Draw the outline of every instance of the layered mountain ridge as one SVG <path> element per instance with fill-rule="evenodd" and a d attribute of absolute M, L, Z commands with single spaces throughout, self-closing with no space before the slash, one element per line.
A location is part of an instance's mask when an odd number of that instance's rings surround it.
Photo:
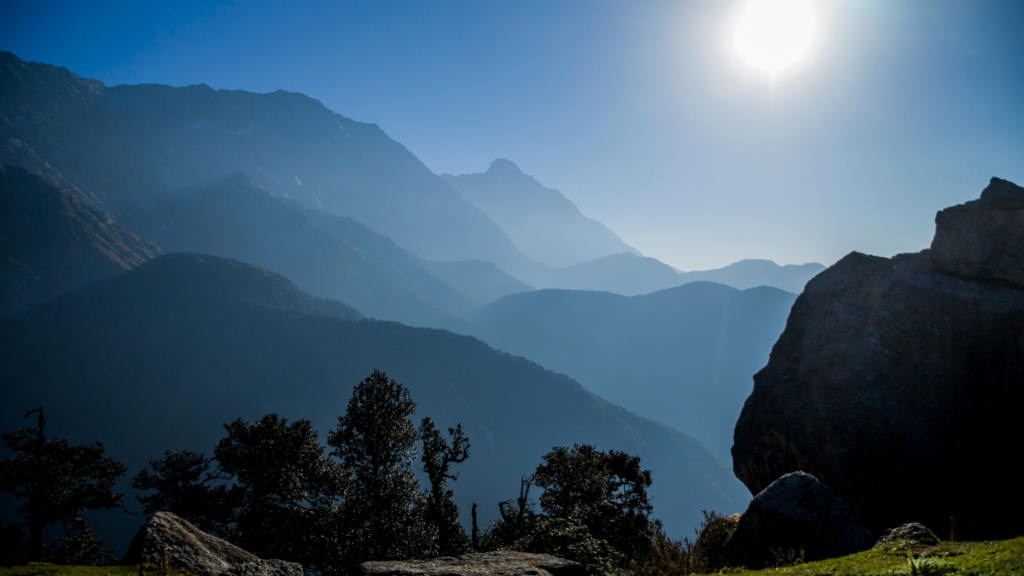
<path fill-rule="evenodd" d="M 734 423 L 752 387 L 751 375 L 766 364 L 772 346 L 782 331 L 796 295 L 773 288 L 761 287 L 741 291 L 718 283 L 696 282 L 642 296 L 627 297 L 605 292 L 561 290 L 544 290 L 510 296 L 481 308 L 475 315 L 469 333 L 502 350 L 525 357 L 547 367 L 570 376 L 595 393 L 638 414 L 691 434 L 728 462 Z"/>
<path fill-rule="evenodd" d="M 461 423 L 473 442 L 473 456 L 460 468 L 455 497 L 464 511 L 477 501 L 483 524 L 497 515 L 497 502 L 516 495 L 519 475 L 531 471 L 552 446 L 586 442 L 639 454 L 654 473 L 653 499 L 656 512 L 671 533 L 681 533 L 697 523 L 700 509 L 738 510 L 747 498 L 723 462 L 689 436 L 638 416 L 593 395 L 571 379 L 496 350 L 474 338 L 443 331 L 363 319 L 348 305 L 303 294 L 290 281 L 252 265 L 206 255 L 176 253 L 160 256 L 128 272 L 10 318 L 0 336 L 0 418 L 6 430 L 21 423 L 24 407 L 46 405 L 48 431 L 76 442 L 102 441 L 110 454 L 136 470 L 169 448 L 208 451 L 223 434 L 222 423 L 239 418 L 252 419 L 272 411 L 288 418 L 310 418 L 322 435 L 335 426 L 355 385 L 377 367 L 405 384 L 420 407 L 416 417 L 431 416 L 441 428 Z M 126 543 L 138 520 L 120 513 L 104 517 L 101 535 Z"/>
<path fill-rule="evenodd" d="M 104 86 L 100 81 L 83 79 L 64 68 L 22 61 L 7 51 L 0 55 L 0 160 L 22 164 L 110 212 L 128 228 L 149 239 L 170 221 L 161 207 L 184 189 L 207 185 L 238 171 L 249 174 L 271 193 L 335 214 L 355 218 L 404 246 L 414 246 L 418 255 L 435 260 L 483 259 L 505 267 L 529 264 L 497 225 L 375 125 L 355 121 L 331 111 L 308 96 L 281 91 L 265 94 L 213 89 L 203 85 L 180 88 L 157 85 Z"/>

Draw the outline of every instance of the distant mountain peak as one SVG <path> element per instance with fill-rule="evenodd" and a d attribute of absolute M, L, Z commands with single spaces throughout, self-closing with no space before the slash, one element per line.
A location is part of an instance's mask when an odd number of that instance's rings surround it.
<path fill-rule="evenodd" d="M 511 175 L 521 176 L 525 175 L 515 163 L 509 160 L 501 158 L 496 158 L 490 165 L 487 171 L 487 174 L 500 175 L 498 176 Z"/>
<path fill-rule="evenodd" d="M 583 215 L 575 204 L 557 190 L 546 187 L 532 176 L 522 172 L 516 164 L 507 159 L 496 158 L 484 173 L 458 175 L 444 174 L 441 176 L 466 199 L 499 225 L 520 251 L 529 257 L 548 266 L 559 268 L 622 252 L 638 253 L 602 224 Z"/>

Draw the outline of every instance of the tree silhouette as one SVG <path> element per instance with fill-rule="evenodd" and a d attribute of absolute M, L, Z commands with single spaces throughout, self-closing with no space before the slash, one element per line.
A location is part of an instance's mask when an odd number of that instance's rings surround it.
<path fill-rule="evenodd" d="M 646 490 L 652 483 L 650 471 L 641 469 L 640 458 L 617 450 L 601 451 L 589 444 L 577 445 L 570 449 L 557 447 L 543 457 L 543 462 L 536 470 L 536 484 L 545 490 L 540 498 L 541 509 L 550 518 L 574 519 L 586 527 L 590 534 L 622 553 L 629 560 L 640 559 L 649 555 L 655 538 L 660 530 L 660 522 L 649 517 L 652 509 Z"/>
<path fill-rule="evenodd" d="M 231 490 L 222 482 L 231 478 L 218 469 L 210 470 L 213 459 L 190 451 L 173 451 L 167 450 L 163 459 L 151 459 L 149 468 L 144 468 L 132 478 L 132 488 L 144 490 L 155 490 L 155 494 L 137 497 L 147 515 L 163 510 L 169 511 L 188 521 L 204 532 L 226 539 L 232 539 L 233 531 L 231 524 L 234 520 L 234 508 L 239 505 L 240 490 Z"/>
<path fill-rule="evenodd" d="M 47 526 L 60 523 L 65 536 L 54 545 L 69 554 L 68 546 L 87 551 L 86 556 L 79 558 L 84 562 L 106 562 L 112 558 L 99 541 L 92 537 L 86 522 L 80 515 L 84 510 L 120 508 L 124 493 L 114 493 L 113 488 L 119 477 L 125 475 L 127 469 L 123 464 L 105 455 L 103 444 L 85 445 L 72 445 L 65 439 L 46 439 L 44 430 L 45 422 L 42 408 L 26 411 L 26 417 L 38 412 L 38 425 L 34 428 L 25 428 L 2 435 L 2 440 L 13 456 L 0 461 L 0 491 L 13 493 L 23 504 L 18 510 L 24 517 L 23 523 L 5 528 L 6 533 L 22 527 L 28 527 L 29 556 L 34 559 L 45 559 L 47 548 L 43 538 L 43 529 Z"/>
<path fill-rule="evenodd" d="M 257 552 L 260 556 L 295 561 L 314 571 L 338 564 L 343 544 L 338 533 L 340 502 L 347 489 L 349 479 L 336 462 L 324 455 L 324 448 L 309 420 L 298 420 L 290 424 L 276 414 L 268 414 L 252 424 L 239 419 L 224 426 L 229 436 L 216 444 L 215 455 L 221 470 L 234 481 L 237 501 L 234 542 L 244 549 Z"/>
<path fill-rule="evenodd" d="M 464 530 L 458 521 L 459 511 L 453 500 L 453 491 L 447 488 L 447 480 L 457 481 L 457 476 L 450 473 L 451 464 L 463 463 L 469 456 L 469 441 L 462 431 L 461 424 L 448 430 L 453 442 L 449 445 L 437 429 L 430 418 L 425 418 L 421 421 L 420 435 L 423 445 L 422 463 L 431 483 L 431 489 L 426 511 L 427 521 L 436 529 L 438 554 L 445 556 L 453 556 L 465 553 L 470 548 L 470 541 Z"/>
<path fill-rule="evenodd" d="M 407 389 L 401 384 L 389 379 L 385 373 L 375 371 L 355 387 L 345 415 L 339 418 L 337 430 L 330 433 L 328 443 L 351 476 L 353 482 L 345 504 L 347 529 L 346 538 L 349 544 L 350 562 L 356 564 L 369 560 L 401 559 L 430 556 L 434 550 L 435 534 L 424 518 L 424 501 L 412 469 L 416 454 L 415 442 L 418 434 L 409 418 L 415 413 L 415 405 Z"/>

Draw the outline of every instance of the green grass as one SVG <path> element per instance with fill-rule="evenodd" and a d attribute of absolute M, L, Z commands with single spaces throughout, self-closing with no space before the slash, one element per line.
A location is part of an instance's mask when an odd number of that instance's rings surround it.
<path fill-rule="evenodd" d="M 995 576 L 1024 575 L 1024 537 L 1011 540 L 990 542 L 941 542 L 938 546 L 912 549 L 905 543 L 896 543 L 874 550 L 839 558 L 756 571 L 730 570 L 725 571 L 731 575 L 758 576 L 873 576 L 909 574 L 908 556 L 934 559 L 936 564 L 950 564 L 955 571 L 947 573 L 965 576 Z"/>
<path fill-rule="evenodd" d="M 31 563 L 25 566 L 5 567 L 0 567 L 0 576 L 138 576 L 139 572 L 138 566 L 75 566 L 57 565 L 45 563 Z M 155 576 L 157 572 L 156 567 L 147 567 L 146 576 Z M 171 570 L 171 576 L 187 576 L 187 572 Z"/>

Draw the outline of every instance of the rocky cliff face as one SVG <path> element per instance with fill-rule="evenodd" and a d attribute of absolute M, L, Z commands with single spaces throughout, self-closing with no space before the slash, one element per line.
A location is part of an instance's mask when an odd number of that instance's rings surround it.
<path fill-rule="evenodd" d="M 920 521 L 940 535 L 949 534 L 952 518 L 961 537 L 993 537 L 1024 533 L 1024 507 L 1010 455 L 1024 438 L 1019 422 L 1024 411 L 1024 293 L 1013 272 L 1023 250 L 1024 212 L 1008 210 L 1006 201 L 992 202 L 991 197 L 1006 198 L 1005 185 L 992 181 L 1004 190 L 970 203 L 940 212 L 933 250 L 887 258 L 852 253 L 809 282 L 792 309 L 786 329 L 774 347 L 768 365 L 755 376 L 755 386 L 736 425 L 732 452 L 736 474 L 755 495 L 785 473 L 802 470 L 814 475 L 846 501 L 859 523 L 877 532 L 912 521 Z"/>

